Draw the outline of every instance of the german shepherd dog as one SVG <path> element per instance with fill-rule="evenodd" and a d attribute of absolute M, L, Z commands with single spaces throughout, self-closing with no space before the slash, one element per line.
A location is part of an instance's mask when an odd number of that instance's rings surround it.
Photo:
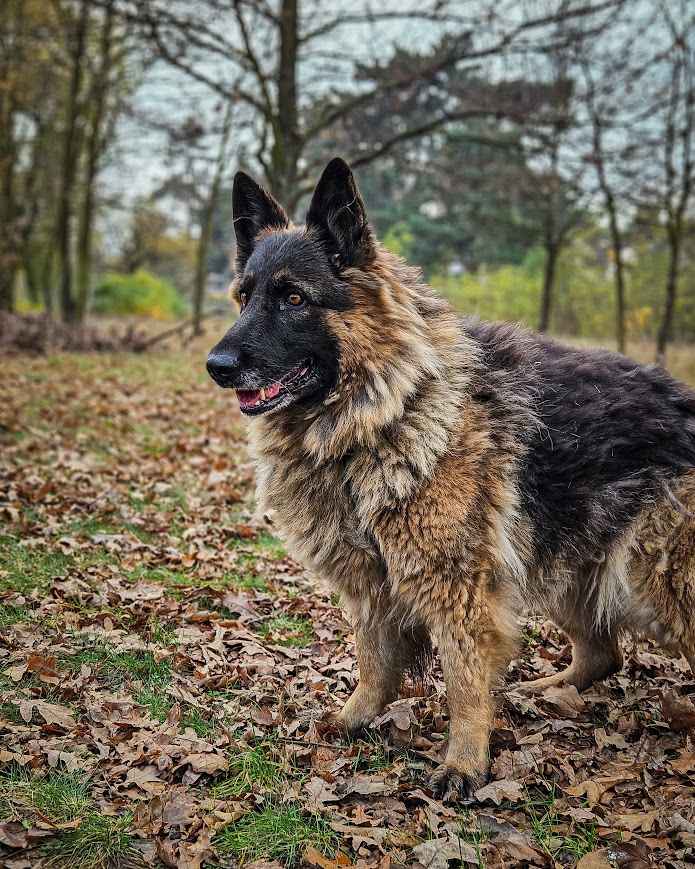
<path fill-rule="evenodd" d="M 244 172 L 236 175 L 233 191 L 239 318 L 208 356 L 208 372 L 221 387 L 235 388 L 241 411 L 249 417 L 260 507 L 273 510 L 291 552 L 339 591 L 354 629 L 361 681 L 337 717 L 348 733 L 362 728 L 396 698 L 404 673 L 426 659 L 433 643 L 440 655 L 447 691 L 451 730 L 445 762 L 433 773 L 432 788 L 446 798 L 471 795 L 486 779 L 489 734 L 495 711 L 490 692 L 514 653 L 518 618 L 524 608 L 542 609 L 572 638 L 574 658 L 566 672 L 527 685 L 532 691 L 567 682 L 581 690 L 621 668 L 620 636 L 627 631 L 648 635 L 695 663 L 695 394 L 662 371 L 607 351 L 575 349 L 515 326 L 461 318 L 411 268 L 376 242 L 350 167 L 336 158 L 326 168 L 314 192 L 304 226 L 292 225 L 282 207 Z"/>

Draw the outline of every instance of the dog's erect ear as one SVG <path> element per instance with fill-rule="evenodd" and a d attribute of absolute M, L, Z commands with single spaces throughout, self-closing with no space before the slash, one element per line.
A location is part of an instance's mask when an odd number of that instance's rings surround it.
<path fill-rule="evenodd" d="M 367 219 L 364 205 L 351 170 L 345 161 L 340 158 L 334 158 L 326 167 L 315 189 L 307 214 L 306 222 L 308 227 L 317 229 L 337 265 L 364 265 L 372 259 L 375 253 L 374 240 Z"/>
<path fill-rule="evenodd" d="M 256 237 L 263 228 L 272 228 L 285 229 L 289 224 L 289 219 L 281 205 L 266 191 L 244 172 L 240 171 L 235 174 L 232 193 L 233 217 L 237 247 L 237 269 L 242 271 L 253 250 Z"/>

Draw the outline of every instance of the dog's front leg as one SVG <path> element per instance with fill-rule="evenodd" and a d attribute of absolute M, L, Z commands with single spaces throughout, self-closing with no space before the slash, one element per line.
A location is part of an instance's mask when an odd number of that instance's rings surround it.
<path fill-rule="evenodd" d="M 495 705 L 490 691 L 514 652 L 514 631 L 499 627 L 501 621 L 492 610 L 495 603 L 491 601 L 451 616 L 435 630 L 446 686 L 450 721 L 449 730 L 449 742 L 445 760 L 432 774 L 431 785 L 436 794 L 445 799 L 468 798 L 487 781 L 489 764 L 488 749 L 489 735 L 493 725 Z"/>
<path fill-rule="evenodd" d="M 370 723 L 389 703 L 396 699 L 406 670 L 418 662 L 418 658 L 427 656 L 429 648 L 429 638 L 422 628 L 403 627 L 383 612 L 373 612 L 367 621 L 358 620 L 355 626 L 356 650 L 359 669 L 359 683 L 338 716 L 338 721 L 348 733 L 355 734 Z"/>

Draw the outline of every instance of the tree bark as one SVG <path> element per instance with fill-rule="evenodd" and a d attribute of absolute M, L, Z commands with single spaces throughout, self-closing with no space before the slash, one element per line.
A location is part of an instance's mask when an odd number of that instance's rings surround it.
<path fill-rule="evenodd" d="M 676 301 L 681 249 L 681 232 L 679 228 L 670 226 L 668 231 L 669 245 L 669 264 L 667 278 L 665 302 L 657 338 L 656 361 L 661 367 L 665 365 L 667 345 L 672 338 L 673 320 Z"/>
<path fill-rule="evenodd" d="M 232 111 L 233 103 L 229 101 L 226 110 L 214 172 L 212 181 L 201 219 L 200 235 L 196 253 L 196 266 L 193 299 L 192 324 L 194 336 L 202 334 L 201 326 L 206 284 L 207 270 L 207 260 L 213 228 L 215 210 L 217 205 L 226 163 L 226 155 L 232 124 Z"/>
<path fill-rule="evenodd" d="M 622 237 L 618 223 L 615 202 L 611 194 L 607 194 L 606 203 L 609 214 L 609 221 L 611 240 L 614 257 L 614 281 L 615 291 L 616 339 L 618 352 L 625 353 L 626 347 L 625 313 L 626 309 L 625 298 L 625 281 Z"/>
<path fill-rule="evenodd" d="M 276 79 L 278 97 L 277 114 L 273 124 L 273 142 L 268 181 L 276 196 L 292 212 L 298 203 L 297 184 L 298 164 L 301 148 L 298 126 L 297 88 L 298 38 L 298 0 L 282 0 L 279 25 L 280 29 L 280 48 Z"/>
<path fill-rule="evenodd" d="M 15 308 L 15 286 L 17 270 L 16 266 L 7 267 L 0 269 L 0 311 L 13 312 Z"/>
<path fill-rule="evenodd" d="M 544 268 L 544 272 L 539 323 L 539 331 L 546 332 L 549 330 L 554 290 L 557 262 L 559 253 L 558 245 L 550 242 L 546 242 L 546 256 Z"/>
<path fill-rule="evenodd" d="M 18 229 L 17 224 L 19 213 L 15 187 L 16 172 L 18 167 L 18 150 L 15 135 L 15 121 L 17 113 L 17 103 L 12 87 L 12 56 L 9 48 L 0 55 L 0 311 L 14 311 L 14 290 L 18 259 Z M 8 4 L 1 9 L 0 26 L 8 33 L 18 26 L 17 22 L 22 13 L 21 4 Z M 4 81 L 7 85 L 1 86 Z"/>
<path fill-rule="evenodd" d="M 82 0 L 74 30 L 68 40 L 72 43 L 70 57 L 72 66 L 68 94 L 66 113 L 66 122 L 56 234 L 56 243 L 59 266 L 59 295 L 62 318 L 66 322 L 73 322 L 77 320 L 78 310 L 73 294 L 72 246 L 72 225 L 74 191 L 79 153 L 79 135 L 78 124 L 80 108 L 80 98 L 83 81 L 89 11 L 89 0 Z"/>
<path fill-rule="evenodd" d="M 112 55 L 112 36 L 114 20 L 113 2 L 108 2 L 105 11 L 101 35 L 100 62 L 91 99 L 92 109 L 91 125 L 87 147 L 87 155 L 84 179 L 84 189 L 77 245 L 77 281 L 76 286 L 77 304 L 76 319 L 82 321 L 87 311 L 91 286 L 93 231 L 95 204 L 95 186 L 103 144 L 102 130 L 107 101 Z"/>

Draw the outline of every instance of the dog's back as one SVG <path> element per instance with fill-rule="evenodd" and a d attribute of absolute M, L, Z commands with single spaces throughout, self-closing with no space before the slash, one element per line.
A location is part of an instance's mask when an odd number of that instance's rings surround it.
<path fill-rule="evenodd" d="M 482 345 L 484 365 L 491 370 L 506 372 L 499 390 L 501 402 L 515 404 L 523 392 L 535 411 L 539 426 L 527 432 L 528 449 L 517 475 L 523 507 L 533 522 L 537 565 L 546 567 L 558 557 L 596 559 L 618 538 L 648 503 L 662 496 L 667 481 L 695 466 L 695 394 L 660 368 L 641 365 L 626 357 L 603 349 L 578 349 L 506 324 L 465 321 L 464 329 Z"/>

